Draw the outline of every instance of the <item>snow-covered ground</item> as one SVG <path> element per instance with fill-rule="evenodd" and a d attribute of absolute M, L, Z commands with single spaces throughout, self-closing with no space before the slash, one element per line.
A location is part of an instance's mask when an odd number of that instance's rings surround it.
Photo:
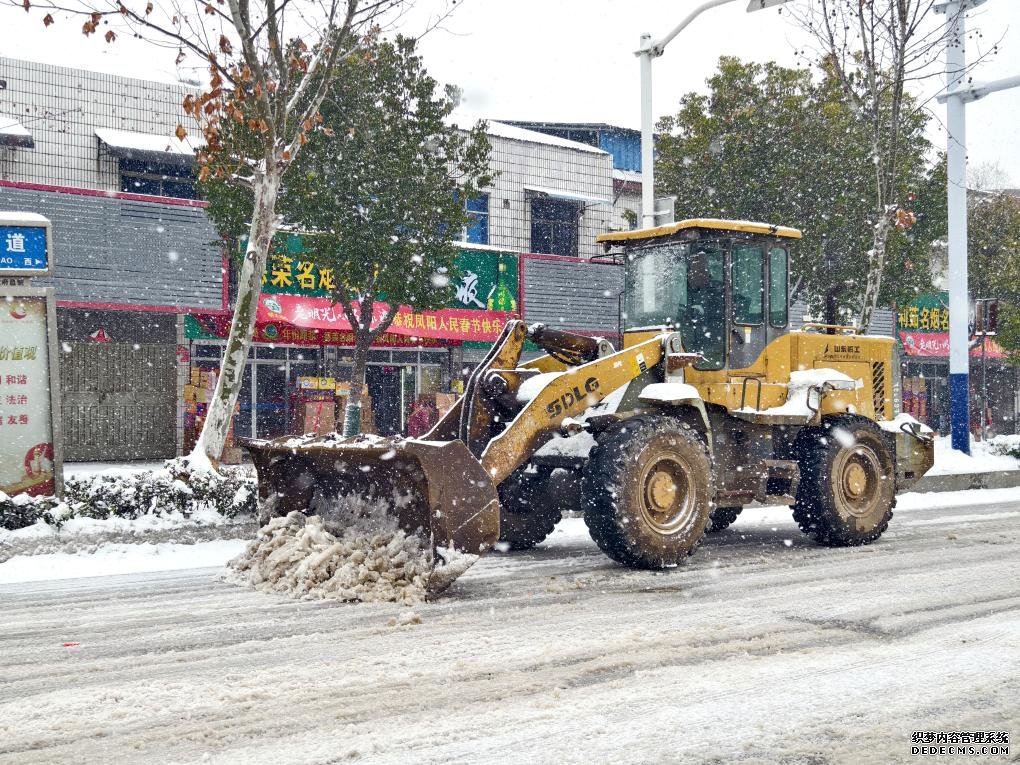
<path fill-rule="evenodd" d="M 189 544 L 172 541 L 152 543 L 88 542 L 80 545 L 67 543 L 75 551 L 13 556 L 0 564 L 0 584 L 95 576 L 175 570 L 207 566 L 223 566 L 244 549 L 246 538 L 254 535 L 254 525 L 245 524 L 234 532 L 242 538 L 199 541 Z M 935 502 L 942 508 L 967 508 L 1020 500 L 1020 488 L 971 490 L 933 494 L 907 493 L 897 496 L 896 523 L 916 511 L 928 508 Z M 145 517 L 137 520 L 115 519 L 100 521 L 89 519 L 71 519 L 60 532 L 69 540 L 82 535 L 87 541 L 96 528 L 110 532 L 119 530 L 139 538 L 150 537 L 154 532 L 167 531 L 183 537 L 186 528 L 179 519 Z M 591 542 L 582 518 L 565 518 L 541 547 L 551 549 Z M 791 511 L 786 506 L 750 507 L 734 523 L 734 528 L 790 523 Z M 53 529 L 42 524 L 12 532 L 4 532 L 8 539 L 48 538 L 54 535 Z"/>
<path fill-rule="evenodd" d="M 952 449 L 950 437 L 941 437 L 936 438 L 935 463 L 928 475 L 941 475 L 990 472 L 1020 469 L 1020 462 L 1014 457 L 993 453 L 992 441 L 971 441 L 971 455 Z"/>
<path fill-rule="evenodd" d="M 231 558 L 239 554 L 246 544 L 246 540 L 230 539 L 183 544 L 173 542 L 132 544 L 116 543 L 98 545 L 90 550 L 81 550 L 75 553 L 58 553 L 16 556 L 0 564 L 0 584 L 33 581 L 90 577 L 222 566 Z"/>
<path fill-rule="evenodd" d="M 1015 571 L 1020 554 L 1020 489 L 903 498 L 888 532 L 873 546 L 839 549 L 817 547 L 779 510 L 746 511 L 729 530 L 710 536 L 686 566 L 667 572 L 630 571 L 608 561 L 588 539 L 579 519 L 567 519 L 540 550 L 482 558 L 439 602 L 406 608 L 390 604 L 345 605 L 252 592 L 224 584 L 217 568 L 1 585 L 5 625 L 0 635 L 0 759 L 18 763 L 200 761 L 217 763 L 460 762 L 890 763 L 911 761 L 911 731 L 1020 731 L 1020 596 Z"/>

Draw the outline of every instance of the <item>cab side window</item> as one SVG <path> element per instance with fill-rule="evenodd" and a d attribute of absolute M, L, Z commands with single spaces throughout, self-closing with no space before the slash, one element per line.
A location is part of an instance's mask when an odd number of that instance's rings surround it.
<path fill-rule="evenodd" d="M 733 318 L 736 324 L 759 325 L 763 323 L 764 313 L 764 253 L 760 246 L 738 245 L 732 249 L 732 287 L 731 294 Z"/>
<path fill-rule="evenodd" d="M 788 286 L 789 276 L 788 253 L 784 248 L 771 248 L 769 262 L 769 322 L 772 327 L 785 327 L 788 323 Z"/>

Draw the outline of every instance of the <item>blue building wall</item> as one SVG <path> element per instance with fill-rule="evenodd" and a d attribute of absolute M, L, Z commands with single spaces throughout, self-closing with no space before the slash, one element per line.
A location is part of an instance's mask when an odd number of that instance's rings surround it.
<path fill-rule="evenodd" d="M 641 171 L 640 135 L 627 131 L 601 130 L 600 135 L 600 148 L 609 153 L 613 156 L 614 168 L 618 170 Z"/>

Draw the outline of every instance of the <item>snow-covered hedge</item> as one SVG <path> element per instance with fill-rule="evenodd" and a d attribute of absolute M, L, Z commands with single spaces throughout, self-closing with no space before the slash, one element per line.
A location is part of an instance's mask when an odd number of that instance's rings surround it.
<path fill-rule="evenodd" d="M 1020 435 L 999 435 L 988 440 L 988 449 L 991 453 L 1015 458 L 1020 461 Z"/>
<path fill-rule="evenodd" d="M 70 518 L 106 519 L 115 517 L 133 519 L 146 515 L 162 516 L 176 513 L 186 518 L 201 509 L 211 509 L 228 518 L 244 514 L 253 515 L 257 512 L 257 489 L 254 476 L 242 469 L 222 468 L 220 473 L 192 470 L 186 458 L 167 461 L 162 469 L 134 473 L 114 471 L 87 476 L 71 477 L 64 481 L 65 498 L 20 495 L 12 497 L 0 492 L 0 528 L 12 530 L 29 526 L 40 520 L 58 527 Z"/>

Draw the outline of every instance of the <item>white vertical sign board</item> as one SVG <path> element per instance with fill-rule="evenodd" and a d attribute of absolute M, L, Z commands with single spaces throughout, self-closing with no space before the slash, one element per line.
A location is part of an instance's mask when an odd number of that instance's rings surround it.
<path fill-rule="evenodd" d="M 0 490 L 6 494 L 53 495 L 62 491 L 62 452 L 59 425 L 60 404 L 56 341 L 56 314 L 53 290 L 23 286 L 21 282 L 29 274 L 37 275 L 50 273 L 52 268 L 50 224 L 44 217 L 32 214 L 3 212 L 0 216 L 0 260 L 6 261 L 6 267 L 0 267 L 0 278 L 11 276 L 18 277 L 5 284 L 0 283 Z"/>

